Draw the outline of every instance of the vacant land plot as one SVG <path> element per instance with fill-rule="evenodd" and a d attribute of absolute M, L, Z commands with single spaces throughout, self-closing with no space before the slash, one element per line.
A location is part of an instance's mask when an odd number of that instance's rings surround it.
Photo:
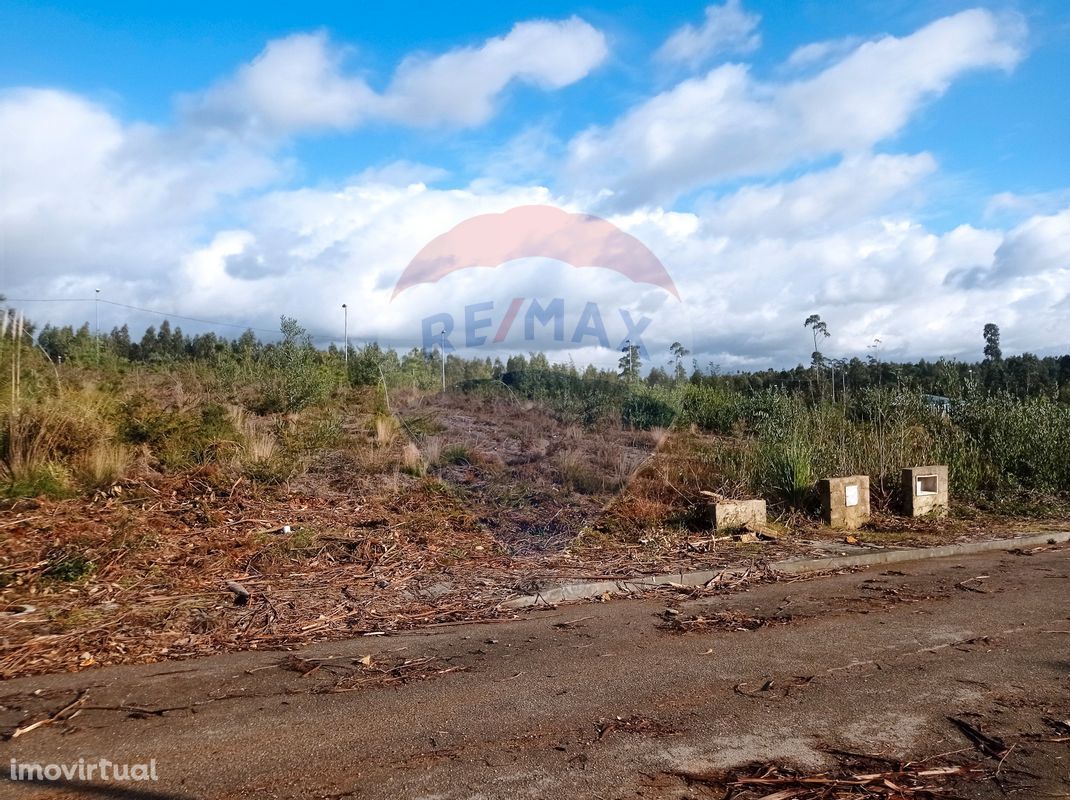
<path fill-rule="evenodd" d="M 543 406 L 512 396 L 469 395 L 459 393 L 421 397 L 400 413 L 405 428 L 412 436 L 429 470 L 456 489 L 458 498 L 512 555 L 561 551 L 583 531 L 601 523 L 601 515 L 669 434 L 664 430 L 646 431 L 625 429 L 619 425 L 602 424 L 587 428 L 563 422 Z"/>
<path fill-rule="evenodd" d="M 729 491 L 719 467 L 738 445 L 725 435 L 566 422 L 548 406 L 509 396 L 486 397 L 460 393 L 393 397 L 394 416 L 377 409 L 368 394 L 349 395 L 329 413 L 317 410 L 244 420 L 203 445 L 204 456 L 185 461 L 176 446 L 203 429 L 196 403 L 163 384 L 157 400 L 124 407 L 159 450 L 142 446 L 132 469 L 84 495 L 9 500 L 0 523 L 1 677 L 189 656 L 226 650 L 284 647 L 314 641 L 507 616 L 498 604 L 510 596 L 571 580 L 758 564 L 792 556 L 955 541 L 1059 524 L 1055 521 L 993 519 L 974 511 L 943 521 L 880 517 L 849 541 L 798 512 L 780 510 L 777 539 L 746 543 L 710 532 L 707 488 Z M 251 430 L 272 436 L 268 456 L 251 460 Z"/>

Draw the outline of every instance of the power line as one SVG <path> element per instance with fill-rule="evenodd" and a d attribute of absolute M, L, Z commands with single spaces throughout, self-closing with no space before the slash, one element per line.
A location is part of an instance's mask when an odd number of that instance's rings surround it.
<path fill-rule="evenodd" d="M 114 306 L 151 314 L 156 314 L 164 317 L 210 325 L 228 327 L 245 330 L 277 334 L 277 330 L 259 328 L 248 325 L 236 323 L 230 323 L 186 316 L 154 309 L 146 308 L 100 298 L 99 302 Z M 54 298 L 42 299 L 20 298 L 7 298 L 7 302 L 63 303 L 94 302 L 94 298 Z"/>
<path fill-rule="evenodd" d="M 280 331 L 273 329 L 264 329 L 244 324 L 224 322 L 186 316 L 158 310 L 146 308 L 100 298 L 99 302 L 114 306 L 146 313 L 159 315 L 167 318 L 209 325 L 226 327 L 278 335 Z M 7 302 L 64 303 L 94 302 L 95 298 L 57 298 L 41 299 L 19 298 L 7 298 Z M 336 337 L 323 334 L 312 334 L 315 338 L 332 339 Z"/>

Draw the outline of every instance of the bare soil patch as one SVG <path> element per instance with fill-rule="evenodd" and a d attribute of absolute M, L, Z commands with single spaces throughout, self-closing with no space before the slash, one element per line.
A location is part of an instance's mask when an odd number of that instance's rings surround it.
<path fill-rule="evenodd" d="M 526 400 L 483 395 L 447 394 L 426 396 L 400 412 L 405 427 L 430 462 L 428 470 L 456 489 L 459 500 L 511 555 L 562 551 L 579 533 L 601 521 L 601 515 L 639 468 L 648 462 L 659 435 L 608 425 L 586 428 L 562 422 L 548 411 Z"/>

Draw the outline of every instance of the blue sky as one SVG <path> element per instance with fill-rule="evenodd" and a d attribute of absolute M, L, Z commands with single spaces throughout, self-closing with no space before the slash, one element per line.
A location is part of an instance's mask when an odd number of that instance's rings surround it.
<path fill-rule="evenodd" d="M 305 180 L 328 182 L 398 158 L 447 164 L 451 170 L 474 176 L 469 151 L 507 140 L 510 134 L 537 119 L 562 137 L 590 125 L 610 121 L 632 102 L 670 84 L 681 72 L 666 66 L 650 68 L 649 56 L 676 26 L 701 19 L 705 3 L 576 4 L 567 2 L 513 3 L 304 3 L 267 6 L 257 3 L 190 3 L 166 5 L 135 3 L 50 5 L 15 1 L 0 7 L 0 85 L 53 85 L 101 99 L 122 117 L 164 124 L 173 118 L 173 94 L 196 91 L 257 54 L 267 40 L 319 28 L 353 48 L 348 64 L 382 84 L 396 63 L 413 51 L 438 52 L 500 35 L 520 19 L 581 17 L 609 32 L 615 45 L 612 57 L 589 79 L 551 95 L 524 86 L 512 90 L 496 120 L 479 132 L 407 131 L 400 137 L 393 126 L 341 136 L 315 136 L 295 142 L 292 151 L 301 163 Z M 927 149 L 938 156 L 945 169 L 981 192 L 1037 193 L 1070 186 L 1070 81 L 1057 79 L 1070 73 L 1070 5 L 1055 1 L 989 5 L 1022 14 L 1029 24 L 1028 56 L 1010 76 L 968 75 L 888 145 L 903 150 Z M 934 19 L 979 5 L 963 0 L 928 2 L 766 2 L 749 2 L 746 8 L 762 15 L 762 48 L 748 60 L 757 74 L 774 76 L 795 48 L 814 41 L 888 33 L 902 35 Z M 961 211 L 979 213 L 978 205 L 960 196 Z"/>
<path fill-rule="evenodd" d="M 333 281 L 344 295 L 374 297 L 423 243 L 472 214 L 533 201 L 604 215 L 650 244 L 687 289 L 691 317 L 730 316 L 720 331 L 696 331 L 696 349 L 725 364 L 749 367 L 793 362 L 799 336 L 784 322 L 808 309 L 825 313 L 846 355 L 878 337 L 901 356 L 971 355 L 979 319 L 999 318 L 1011 349 L 1065 351 L 1067 265 L 1062 235 L 1070 229 L 1070 5 L 1062 2 L 784 2 L 731 0 L 724 3 L 540 3 L 62 4 L 7 2 L 0 9 L 0 103 L 7 103 L 2 270 L 7 295 L 57 299 L 101 291 L 118 301 L 270 327 L 279 310 L 314 319 L 333 307 L 336 294 L 307 287 Z M 429 310 L 418 306 L 369 316 L 363 335 L 404 344 L 412 336 L 400 318 Z M 811 273 L 807 289 L 761 294 L 799 271 Z M 471 287 L 460 280 L 440 287 L 459 308 Z M 52 304 L 50 315 L 77 319 L 80 306 Z M 368 231 L 395 231 L 393 251 Z M 49 230 L 78 247 L 42 243 Z M 914 298 L 902 283 L 932 283 Z M 752 286 L 740 275 L 766 270 Z M 331 336 L 334 321 L 315 325 Z"/>

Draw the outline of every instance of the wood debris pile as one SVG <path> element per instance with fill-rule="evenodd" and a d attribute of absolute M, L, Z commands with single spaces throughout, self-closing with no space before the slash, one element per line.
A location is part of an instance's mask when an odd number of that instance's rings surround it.
<path fill-rule="evenodd" d="M 662 628 L 675 633 L 690 633 L 711 630 L 749 631 L 772 625 L 789 623 L 793 617 L 787 614 L 773 616 L 753 615 L 733 609 L 718 611 L 702 615 L 682 615 L 670 608 L 663 616 Z"/>
<path fill-rule="evenodd" d="M 725 791 L 723 797 L 735 800 L 848 800 L 852 798 L 884 798 L 888 800 L 920 800 L 955 796 L 951 791 L 954 783 L 965 780 L 975 780 L 984 776 L 984 770 L 953 764 L 918 763 L 900 764 L 886 763 L 878 769 L 859 764 L 824 772 L 811 774 L 776 765 L 758 765 L 728 774 L 712 774 L 688 772 L 673 773 L 689 784 L 697 784 Z"/>
<path fill-rule="evenodd" d="M 697 554 L 683 547 L 658 551 L 632 543 L 577 544 L 562 552 L 512 556 L 446 483 L 427 477 L 346 474 L 332 468 L 288 488 L 225 482 L 209 469 L 124 483 L 92 498 L 20 501 L 6 510 L 0 542 L 0 679 L 123 663 L 143 663 L 242 649 L 272 649 L 411 628 L 503 617 L 498 605 L 506 598 L 570 580 L 626 577 L 671 569 L 705 569 L 725 566 L 730 556 Z"/>

